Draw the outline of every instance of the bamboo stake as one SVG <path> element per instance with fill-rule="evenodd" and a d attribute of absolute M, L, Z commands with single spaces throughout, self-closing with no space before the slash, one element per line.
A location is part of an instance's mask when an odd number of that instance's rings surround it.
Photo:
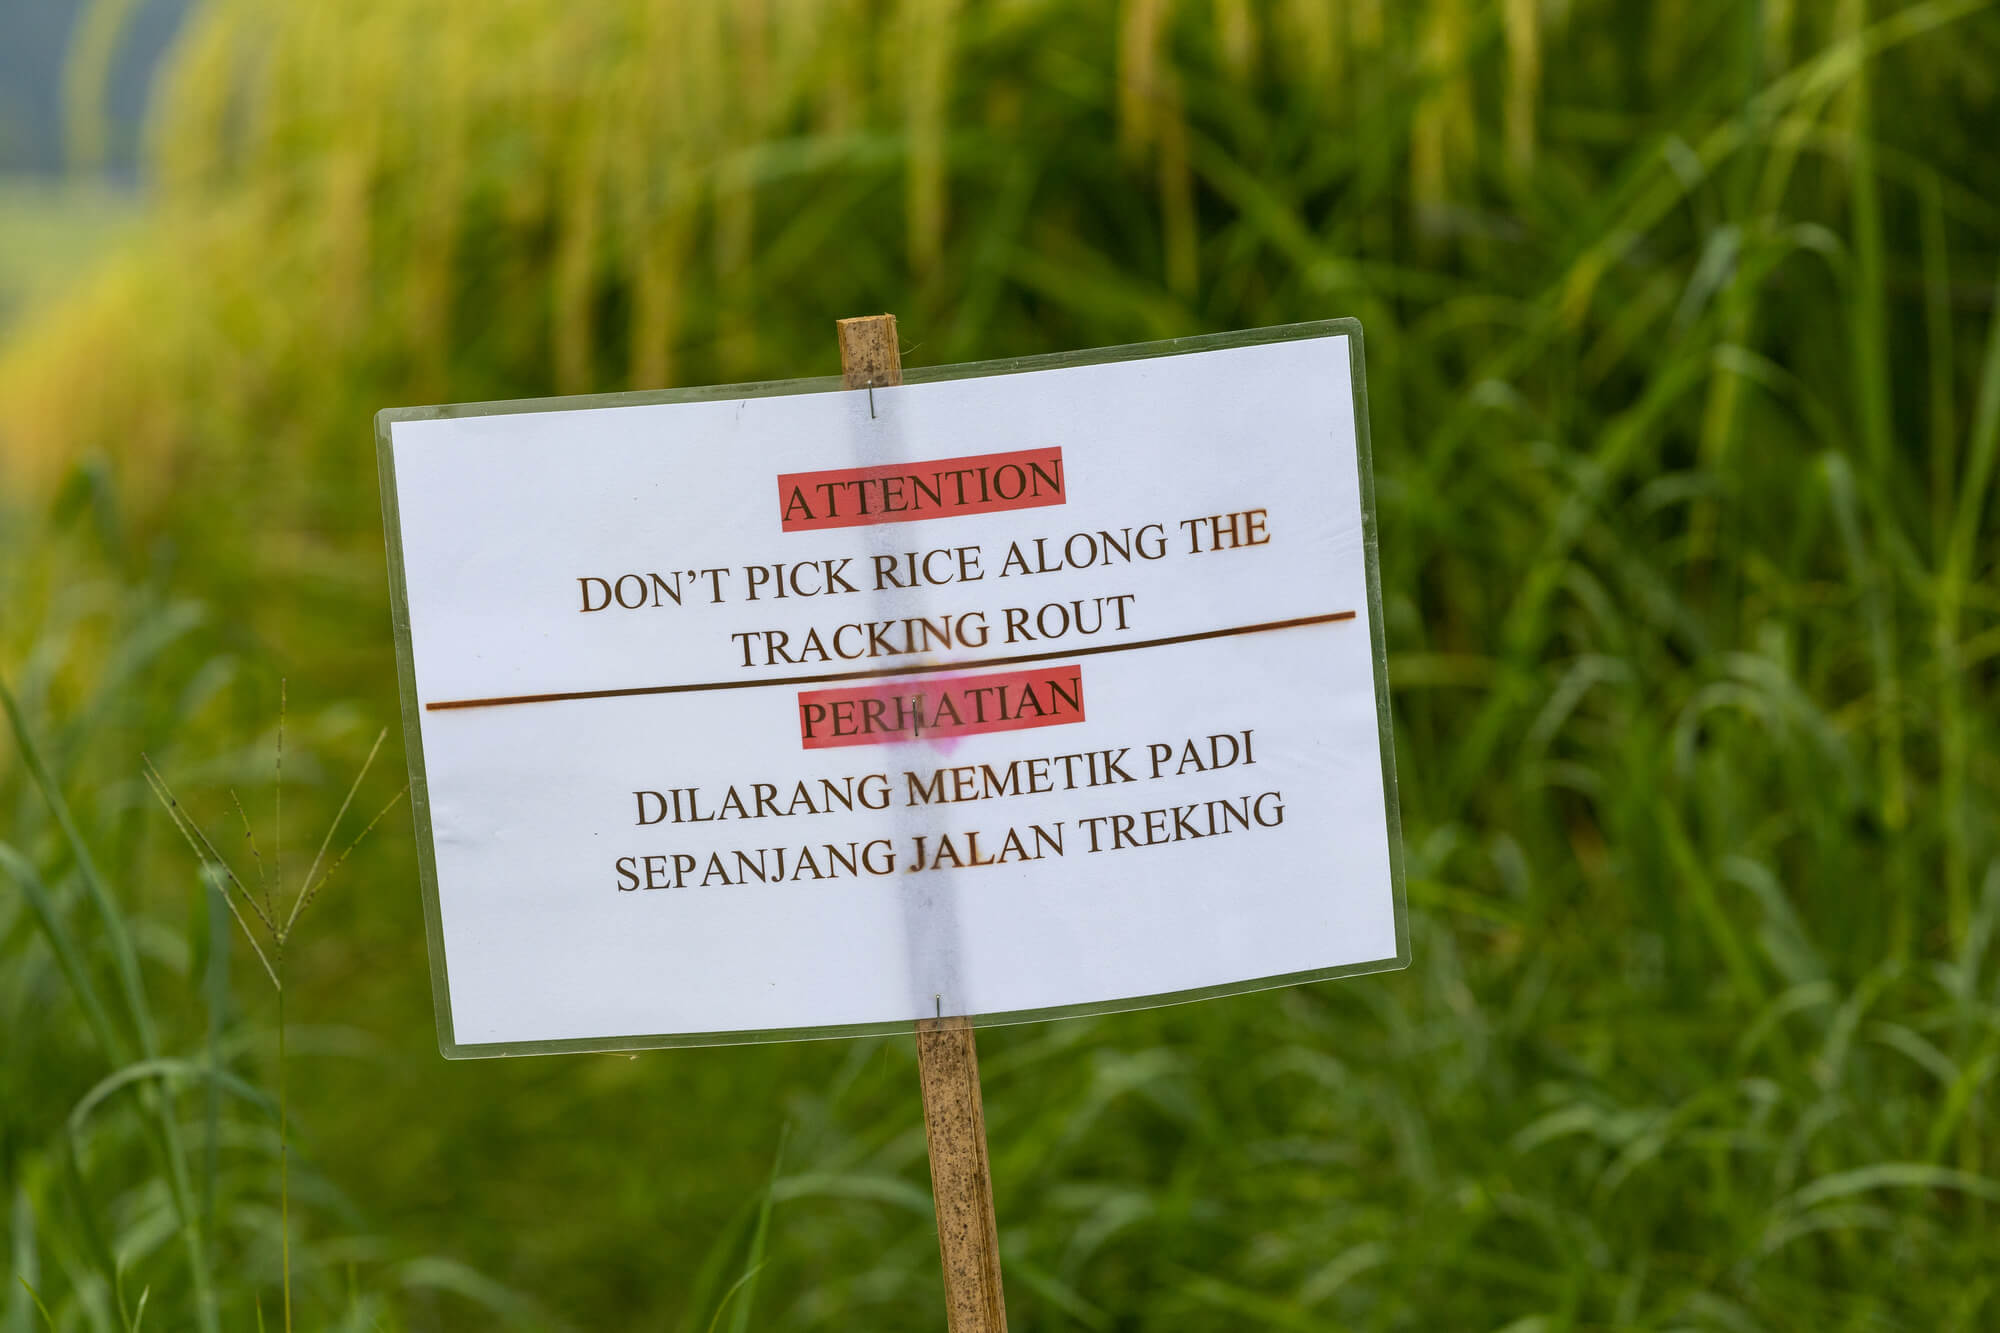
<path fill-rule="evenodd" d="M 916 1032 L 924 1110 L 946 1296 L 949 1333 L 1005 1333 L 1006 1325 L 996 1225 L 974 1030 L 963 1016 L 918 1020 Z M 877 388 L 902 384 L 895 316 L 886 314 L 837 321 L 844 380 L 849 388 Z"/>
<path fill-rule="evenodd" d="M 950 1333 L 1005 1333 L 1006 1323 L 997 1232 L 974 1031 L 966 1018 L 918 1020 L 917 1043 Z"/>

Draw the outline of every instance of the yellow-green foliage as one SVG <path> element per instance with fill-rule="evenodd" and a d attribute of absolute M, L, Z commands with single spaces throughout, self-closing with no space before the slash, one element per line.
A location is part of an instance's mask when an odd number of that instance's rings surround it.
<path fill-rule="evenodd" d="M 1992 511 L 2000 445 L 2000 6 L 1990 0 L 734 0 L 215 0 L 199 7 L 157 91 L 147 234 L 92 285 L 18 331 L 0 363 L 0 666 L 125 911 L 164 1050 L 271 1083 L 264 1011 L 237 1004 L 183 851 L 134 778 L 143 749 L 211 832 L 235 826 L 225 787 L 261 783 L 279 674 L 314 718 L 288 767 L 287 824 L 319 826 L 395 701 L 369 418 L 381 406 L 831 372 L 835 317 L 893 309 L 917 365 L 1340 315 L 1363 319 L 1415 962 L 1404 974 L 981 1036 L 1012 1327 L 1018 1329 L 1985 1329 L 2000 1321 L 1992 1235 L 2000 1193 L 2000 553 Z M 289 1102 L 307 1152 L 291 1206 L 302 1327 L 593 1327 L 936 1329 L 938 1273 L 907 1040 L 445 1067 L 434 1057 L 411 838 L 388 820 L 287 974 L 302 1040 Z M 115 1296 L 154 1292 L 145 1328 L 250 1327 L 281 1284 L 273 1142 L 253 1092 L 218 1111 L 184 1069 L 92 1112 L 73 1185 L 61 1126 L 117 1059 L 84 1019 L 119 989 L 71 839 L 1 746 L 0 1064 L 0 1228 L 66 1327 L 114 1327 Z M 161 1162 L 207 1161 L 205 1223 Z M 468 1261 L 538 1299 L 529 1303 L 422 1252 Z M 178 1112 L 204 1134 L 153 1152 Z M 28 868 L 47 922 L 9 896 Z"/>
<path fill-rule="evenodd" d="M 1579 254 L 1509 231 L 1564 221 L 1520 216 L 1522 202 L 1549 212 L 1590 202 L 1609 157 L 1659 134 L 1636 110 L 1593 119 L 1576 102 L 1641 77 L 1671 96 L 1757 82 L 1813 51 L 1819 64 L 1717 122 L 1648 172 L 1736 170 L 1733 134 L 1785 132 L 1791 153 L 1852 127 L 1858 56 L 1979 9 L 1970 2 L 1915 5 L 1860 39 L 1861 6 L 1766 5 L 1748 57 L 1726 5 L 1504 2 L 1073 3 L 1050 0 L 686 0 L 568 5 L 519 0 L 369 0 L 329 6 L 217 0 L 198 9 L 158 90 L 150 159 L 160 225 L 139 260 L 27 338 L 0 375 L 15 465 L 44 477 L 81 449 L 104 448 L 172 482 L 192 449 L 326 450 L 351 444 L 342 412 L 399 402 L 792 374 L 824 365 L 827 319 L 895 304 L 927 360 L 1351 310 L 1368 298 L 1439 290 L 1380 264 L 1526 249 L 1531 270 L 1568 263 L 1567 311 L 1586 319 L 1600 279 L 1644 234 L 1601 233 Z M 1930 42 L 1921 77 L 1947 85 L 1989 78 Z M 1544 152 L 1549 104 L 1571 121 Z"/>

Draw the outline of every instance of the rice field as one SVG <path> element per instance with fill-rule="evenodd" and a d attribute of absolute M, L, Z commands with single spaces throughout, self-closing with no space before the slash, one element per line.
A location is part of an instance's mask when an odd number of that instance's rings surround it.
<path fill-rule="evenodd" d="M 399 806 L 362 842 L 284 945 L 280 996 L 144 778 L 149 761 L 212 840 L 296 887 L 381 728 L 399 734 L 370 419 L 383 406 L 831 373 L 835 317 L 895 310 L 912 367 L 1352 314 L 1364 322 L 1415 964 L 1403 973 L 981 1035 L 987 1119 L 1014 1329 L 1973 1330 L 2000 1325 L 2000 798 L 2000 9 L 1981 0 L 1272 0 L 946 0 L 204 2 L 176 45 L 148 120 L 147 210 L 116 254 L 0 335 L 0 1175 L 1 1331 L 283 1328 L 327 1329 L 936 1329 L 942 1300 L 911 1040 L 895 1039 L 448 1064 L 436 1056 L 411 829 Z M 392 738 L 353 798 L 372 815 L 403 782 Z"/>

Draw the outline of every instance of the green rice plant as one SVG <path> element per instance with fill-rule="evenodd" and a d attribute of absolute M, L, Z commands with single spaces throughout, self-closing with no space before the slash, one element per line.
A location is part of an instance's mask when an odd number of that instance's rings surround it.
<path fill-rule="evenodd" d="M 896 310 L 912 366 L 1347 314 L 1364 322 L 1416 964 L 1401 975 L 981 1036 L 1009 1307 L 1017 1328 L 1974 1329 L 1993 1324 L 2000 1033 L 2000 582 L 1993 502 L 2000 455 L 2000 8 L 1980 0 L 1324 3 L 782 0 L 591 5 L 375 0 L 336 8 L 211 0 L 184 32 L 150 118 L 153 211 L 136 245 L 0 349 L 0 655 L 109 881 L 128 888 L 132 946 L 166 1059 L 204 1051 L 221 904 L 145 833 L 131 755 L 148 748 L 189 792 L 238 783 L 270 705 L 209 671 L 225 655 L 330 701 L 324 745 L 354 765 L 395 696 L 367 421 L 382 406 L 831 372 L 833 317 Z M 338 1012 L 377 1056 L 297 1061 L 294 1108 L 310 1102 L 316 1238 L 343 1230 L 325 1176 L 390 1222 L 301 1266 L 316 1312 L 342 1310 L 333 1256 L 353 1255 L 368 1315 L 447 1327 L 474 1291 L 419 1255 L 506 1277 L 581 1326 L 935 1327 L 939 1287 L 910 1043 L 894 1041 L 447 1066 L 435 1058 L 411 845 L 373 838 L 287 977 L 288 1014 Z M 35 867 L 84 991 L 19 889 L 0 891 L 7 1249 L 60 1321 L 117 1328 L 121 1241 L 128 1311 L 149 1288 L 148 1327 L 197 1308 L 156 1099 L 177 1098 L 201 1216 L 210 1097 L 219 1108 L 217 1212 L 268 1202 L 268 1112 L 192 1073 L 132 1085 L 93 1112 L 84 1165 L 109 1269 L 67 1206 L 59 1127 L 94 1082 L 143 1057 L 118 958 L 69 842 L 19 761 L 0 760 L 0 835 Z M 281 1256 L 221 1224 L 203 1254 L 218 1307 L 245 1327 Z M 215 1038 L 230 1073 L 271 1028 L 233 1010 Z M 101 587 L 147 589 L 144 614 L 110 618 L 73 609 Z M 330 819 L 340 783 L 289 787 Z M 33 1328 L 26 1289 L 4 1317 Z"/>
<path fill-rule="evenodd" d="M 516 1328 L 547 1327 L 539 1311 L 464 1265 L 403 1252 L 383 1262 L 353 1210 L 317 1169 L 293 1169 L 295 1125 L 288 1130 L 286 1024 L 279 1021 L 275 1096 L 247 1068 L 246 1040 L 262 1046 L 258 1028 L 245 1028 L 230 985 L 227 878 L 207 870 L 192 879 L 184 930 L 163 918 L 159 900 L 114 885 L 151 863 L 132 778 L 79 796 L 58 765 L 89 753 L 93 733 L 129 738 L 120 715 L 198 720 L 226 684 L 226 660 L 186 655 L 201 619 L 183 605 L 129 617 L 109 656 L 63 727 L 35 728 L 29 699 L 59 699 L 74 682 L 76 637 L 107 610 L 148 601 L 99 588 L 77 593 L 69 625 L 45 619 L 16 682 L 0 681 L 16 790 L 0 852 L 0 974 L 5 977 L 0 1173 L 7 1199 L 8 1298 L 0 1299 L 0 1328 L 244 1328 L 264 1317 L 266 1270 L 280 1293 L 274 1317 L 290 1302 L 294 1184 L 302 1173 L 307 1211 L 340 1234 L 310 1257 L 315 1327 L 398 1328 L 413 1296 L 446 1291 Z M 10 568 L 9 630 L 35 616 L 26 560 Z M 344 862 L 329 843 L 313 867 L 317 887 Z M 263 954 L 275 977 L 284 977 L 287 956 L 280 946 Z M 286 942 L 307 904 L 289 901 L 290 921 L 277 921 Z M 352 1279 L 361 1262 L 379 1289 L 364 1292 Z M 188 812 L 176 805 L 174 821 L 199 838 Z"/>
<path fill-rule="evenodd" d="M 189 1157 L 176 1110 L 159 1088 L 159 1081 L 191 1076 L 232 1083 L 220 1070 L 164 1057 L 140 974 L 137 954 L 123 915 L 89 853 L 68 806 L 31 737 L 13 693 L 0 684 L 0 700 L 26 770 L 62 834 L 109 947 L 115 967 L 121 1011 L 118 1024 L 82 963 L 82 954 L 33 862 L 12 847 L 0 843 L 0 862 L 13 878 L 82 1006 L 101 1051 L 116 1068 L 78 1102 L 65 1123 L 61 1160 L 70 1184 L 80 1196 L 85 1190 L 79 1141 L 93 1112 L 103 1101 L 126 1086 L 136 1087 L 143 1111 L 148 1145 L 160 1162 L 176 1230 L 185 1244 L 195 1312 L 203 1328 L 218 1327 L 204 1235 L 195 1220 Z M 120 1324 L 131 1328 L 137 1317 L 127 1303 L 121 1271 L 94 1224 L 83 1227 L 89 1257 L 114 1298 Z"/>

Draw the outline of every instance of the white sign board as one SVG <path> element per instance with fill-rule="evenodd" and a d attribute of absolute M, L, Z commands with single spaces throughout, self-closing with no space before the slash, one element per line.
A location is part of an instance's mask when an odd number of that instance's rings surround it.
<path fill-rule="evenodd" d="M 451 1056 L 611 1048 L 883 1030 L 941 1014 L 1013 1019 L 1122 1008 L 1406 963 L 1357 325 L 1340 321 L 1065 357 L 911 373 L 905 386 L 846 392 L 834 381 L 381 413 L 379 450 L 442 1045 Z"/>

